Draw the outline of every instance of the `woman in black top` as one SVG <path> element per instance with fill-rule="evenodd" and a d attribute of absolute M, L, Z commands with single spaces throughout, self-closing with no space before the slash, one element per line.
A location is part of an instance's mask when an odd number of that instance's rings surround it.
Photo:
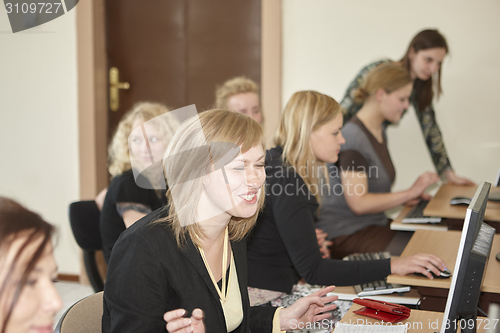
<path fill-rule="evenodd" d="M 159 164 L 164 154 L 167 145 L 178 126 L 178 122 L 168 113 L 168 109 L 160 104 L 143 102 L 135 105 L 121 120 L 109 148 L 109 158 L 110 162 L 109 171 L 113 178 L 107 191 L 100 217 L 100 227 L 104 258 L 108 262 L 113 246 L 122 232 L 140 218 L 166 204 L 164 177 Z M 154 174 L 150 171 L 159 171 Z"/>
<path fill-rule="evenodd" d="M 318 249 L 314 229 L 322 188 L 320 180 L 325 178 L 326 164 L 336 162 L 341 145 L 345 142 L 340 131 L 342 127 L 342 110 L 338 103 L 330 97 L 314 91 L 301 91 L 292 95 L 282 114 L 281 120 L 275 136 L 276 147 L 268 151 L 266 157 L 266 200 L 264 208 L 248 241 L 249 286 L 286 292 L 290 292 L 293 285 L 303 277 L 307 283 L 325 285 L 353 285 L 381 279 L 392 273 L 401 275 L 419 272 L 433 279 L 427 268 L 437 274 L 446 268 L 444 261 L 433 255 L 422 254 L 406 258 L 376 261 L 350 262 L 327 259 L 322 259 Z"/>
<path fill-rule="evenodd" d="M 336 296 L 319 298 L 334 288 L 327 288 L 310 297 L 305 297 L 287 309 L 264 307 L 250 308 L 247 287 L 246 245 L 243 239 L 253 226 L 264 201 L 263 184 L 265 180 L 263 138 L 262 127 L 248 116 L 225 110 L 211 110 L 187 120 L 179 129 L 168 146 L 163 162 L 169 189 L 167 193 L 169 205 L 144 217 L 125 230 L 113 249 L 108 268 L 104 296 L 103 332 L 164 332 L 166 319 L 168 331 L 175 332 L 186 329 L 213 332 L 251 332 L 273 332 L 290 328 L 294 323 L 321 320 L 329 316 L 316 313 L 333 309 L 334 305 L 324 306 L 324 302 L 331 302 Z M 204 326 L 200 321 L 200 308 L 205 313 Z"/>

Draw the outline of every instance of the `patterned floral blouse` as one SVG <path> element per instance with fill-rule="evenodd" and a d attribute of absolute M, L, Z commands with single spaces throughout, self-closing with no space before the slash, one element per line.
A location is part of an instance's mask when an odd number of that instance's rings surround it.
<path fill-rule="evenodd" d="M 417 116 L 420 123 L 423 134 L 434 164 L 438 173 L 442 176 L 443 172 L 451 169 L 451 165 L 446 151 L 441 132 L 435 118 L 435 112 L 432 104 L 431 104 L 421 112 L 416 111 Z M 363 68 L 360 71 L 349 85 L 342 101 L 341 106 L 345 109 L 344 122 L 345 123 L 350 120 L 350 118 L 358 112 L 362 105 L 355 102 L 352 97 L 352 93 L 361 86 L 361 85 L 369 71 L 381 63 L 392 62 L 388 59 L 384 59 L 369 64 Z M 415 110 L 418 110 L 417 100 L 415 91 L 414 89 L 410 98 L 410 103 L 414 106 Z"/>

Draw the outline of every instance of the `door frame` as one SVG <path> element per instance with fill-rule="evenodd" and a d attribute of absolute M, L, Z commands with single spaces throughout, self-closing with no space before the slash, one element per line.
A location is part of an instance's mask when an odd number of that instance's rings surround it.
<path fill-rule="evenodd" d="M 107 140 L 106 136 L 107 126 L 107 75 L 105 47 L 104 0 L 79 1 L 76 8 L 77 44 L 78 98 L 78 134 L 80 199 L 92 199 L 108 184 L 107 161 Z M 267 139 L 268 148 L 272 146 L 272 137 L 279 120 L 281 109 L 282 75 L 282 0 L 262 0 L 261 39 L 262 43 L 261 56 L 261 102 L 265 118 L 264 129 Z"/>

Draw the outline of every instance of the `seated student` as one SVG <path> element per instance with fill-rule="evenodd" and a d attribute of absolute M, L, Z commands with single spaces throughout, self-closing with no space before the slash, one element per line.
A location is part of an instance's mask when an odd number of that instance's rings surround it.
<path fill-rule="evenodd" d="M 263 124 L 263 117 L 260 104 L 259 87 L 254 81 L 243 76 L 239 76 L 228 80 L 221 86 L 217 87 L 216 92 L 216 108 L 229 109 L 250 116 L 260 124 Z M 315 229 L 319 248 L 322 254 L 323 258 L 329 258 L 330 254 L 329 247 L 332 243 L 327 240 L 328 236 L 322 229 Z"/>
<path fill-rule="evenodd" d="M 117 239 L 124 230 L 146 214 L 161 207 L 166 204 L 163 175 L 161 171 L 156 175 L 142 174 L 138 178 L 134 174 L 134 168 L 136 173 L 141 171 L 156 161 L 161 161 L 167 145 L 178 126 L 178 122 L 172 117 L 165 118 L 165 113 L 169 111 L 164 105 L 154 103 L 143 102 L 137 104 L 123 117 L 118 126 L 109 148 L 109 157 L 110 163 L 109 172 L 113 177 L 107 192 L 100 217 L 100 229 L 103 246 L 103 252 L 106 263 L 108 263 L 111 251 Z M 141 128 L 143 124 L 149 143 L 145 140 Z M 136 183 L 141 180 L 150 186 L 140 186 Z M 150 122 L 154 118 L 154 123 Z"/>
<path fill-rule="evenodd" d="M 288 329 L 294 321 L 299 322 L 325 319 L 328 315 L 315 315 L 333 309 L 335 305 L 323 305 L 336 299 L 335 296 L 319 298 L 334 289 L 327 288 L 285 309 L 266 307 L 250 308 L 247 287 L 247 270 L 245 237 L 254 224 L 264 201 L 263 185 L 265 180 L 264 159 L 264 137 L 262 127 L 251 118 L 228 110 L 211 110 L 187 120 L 179 129 L 170 142 L 163 162 L 169 187 L 167 194 L 169 205 L 149 214 L 124 231 L 113 250 L 108 268 L 104 297 L 103 332 L 139 332 L 164 331 L 166 319 L 168 330 L 190 332 L 199 326 L 202 315 L 200 309 L 204 312 L 204 326 L 207 332 L 251 332 L 271 332 Z"/>
<path fill-rule="evenodd" d="M 460 185 L 475 185 L 472 181 L 456 175 L 451 166 L 445 147 L 441 132 L 435 117 L 434 107 L 432 103 L 434 95 L 438 97 L 442 93 L 441 84 L 441 65 L 448 51 L 448 47 L 445 37 L 437 30 L 425 29 L 416 34 L 410 43 L 403 58 L 394 63 L 408 70 L 413 81 L 413 87 L 410 99 L 410 103 L 414 106 L 426 143 L 437 171 L 442 176 L 450 183 Z M 380 63 L 393 61 L 385 59 L 370 63 L 360 70 L 348 87 L 344 97 L 341 102 L 341 106 L 345 109 L 344 123 L 348 121 L 363 105 L 353 99 L 353 92 L 360 87 L 367 74 Z"/>
<path fill-rule="evenodd" d="M 408 190 L 391 193 L 391 186 L 395 178 L 395 170 L 388 150 L 384 122 L 397 123 L 408 106 L 412 88 L 412 81 L 407 70 L 395 63 L 383 63 L 373 69 L 367 76 L 362 86 L 354 94 L 355 101 L 364 105 L 343 128 L 342 134 L 347 142 L 342 146 L 336 165 L 328 164 L 330 186 L 322 194 L 322 204 L 317 226 L 326 231 L 333 242 L 331 249 L 332 258 L 340 258 L 352 253 L 375 252 L 384 251 L 395 233 L 389 227 L 385 211 L 423 196 L 426 188 L 439 180 L 439 175 L 429 172 L 422 174 Z"/>
<path fill-rule="evenodd" d="M 216 88 L 216 98 L 215 107 L 219 109 L 226 109 L 233 110 L 251 117 L 260 124 L 264 123 L 261 109 L 258 84 L 252 80 L 243 76 L 239 76 L 228 80 Z"/>
<path fill-rule="evenodd" d="M 249 238 L 247 247 L 248 257 L 249 286 L 259 288 L 287 292 L 303 277 L 307 283 L 323 285 L 354 285 L 382 279 L 391 273 L 402 275 L 418 272 L 432 278 L 427 268 L 438 274 L 445 269 L 445 263 L 436 256 L 424 254 L 405 258 L 371 261 L 346 261 L 327 259 L 322 259 L 317 246 L 314 228 L 317 217 L 318 203 L 321 199 L 318 186 L 320 177 L 325 177 L 318 171 L 325 170 L 325 163 L 335 163 L 341 146 L 345 142 L 341 132 L 342 124 L 342 109 L 333 98 L 314 91 L 300 91 L 293 94 L 283 112 L 275 137 L 276 147 L 268 151 L 266 157 L 266 200 L 263 211 L 259 216 L 257 223 Z"/>
<path fill-rule="evenodd" d="M 26 209 L 17 203 L 4 197 L 0 197 L 0 333 L 52 332 L 55 314 L 62 308 L 62 301 L 52 281 L 57 278 L 57 266 L 53 254 L 52 238 L 56 229 L 38 215 Z"/>

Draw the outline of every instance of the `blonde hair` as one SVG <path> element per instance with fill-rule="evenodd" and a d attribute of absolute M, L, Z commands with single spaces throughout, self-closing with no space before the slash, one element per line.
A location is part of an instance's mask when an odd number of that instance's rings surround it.
<path fill-rule="evenodd" d="M 139 102 L 133 106 L 131 110 L 125 114 L 119 124 L 111 142 L 108 148 L 109 172 L 112 177 L 119 175 L 126 171 L 131 169 L 131 157 L 129 151 L 128 138 L 132 131 L 134 122 L 138 119 L 145 122 L 170 111 L 166 106 L 158 103 L 144 102 Z M 165 144 L 167 144 L 175 132 L 178 127 L 178 123 L 172 116 L 167 119 L 162 119 L 154 124 L 161 128 L 157 128 L 162 132 Z"/>
<path fill-rule="evenodd" d="M 352 96 L 356 103 L 362 104 L 369 97 L 374 95 L 379 89 L 383 89 L 386 93 L 390 93 L 403 87 L 412 82 L 409 72 L 403 67 L 395 63 L 382 63 L 371 70 L 368 74 L 361 87 L 354 91 Z"/>
<path fill-rule="evenodd" d="M 254 120 L 247 116 L 227 110 L 215 110 L 204 111 L 197 116 L 187 120 L 179 129 L 172 139 L 167 149 L 163 163 L 165 174 L 169 187 L 167 198 L 169 205 L 169 213 L 167 217 L 156 221 L 157 223 L 167 221 L 173 230 L 178 246 L 182 247 L 188 235 L 195 245 L 200 245 L 199 239 L 204 236 L 202 228 L 196 221 L 197 208 L 200 200 L 204 177 L 213 171 L 214 166 L 236 145 L 241 147 L 241 154 L 258 145 L 264 147 L 265 137 L 261 126 Z M 264 186 L 261 192 L 256 213 L 248 218 L 231 217 L 228 227 L 230 240 L 240 240 L 251 230 L 264 203 Z M 229 144 L 212 144 L 216 142 Z M 173 190 L 175 194 L 175 202 L 172 192 Z"/>
<path fill-rule="evenodd" d="M 312 191 L 312 186 L 318 187 L 319 170 L 326 170 L 326 164 L 317 160 L 312 149 L 310 142 L 310 134 L 342 113 L 342 109 L 338 103 L 331 97 L 315 91 L 300 91 L 293 94 L 285 107 L 277 130 L 274 137 L 275 144 L 283 148 L 283 161 L 288 165 L 292 166 L 304 181 L 311 193 L 315 193 L 316 198 L 319 204 L 321 201 L 318 191 Z"/>
<path fill-rule="evenodd" d="M 259 87 L 257 83 L 250 79 L 244 76 L 240 76 L 228 80 L 221 85 L 217 87 L 216 91 L 216 95 L 215 108 L 220 109 L 227 109 L 227 103 L 230 98 L 235 95 L 242 93 L 246 93 L 250 92 L 254 93 L 259 97 Z"/>

